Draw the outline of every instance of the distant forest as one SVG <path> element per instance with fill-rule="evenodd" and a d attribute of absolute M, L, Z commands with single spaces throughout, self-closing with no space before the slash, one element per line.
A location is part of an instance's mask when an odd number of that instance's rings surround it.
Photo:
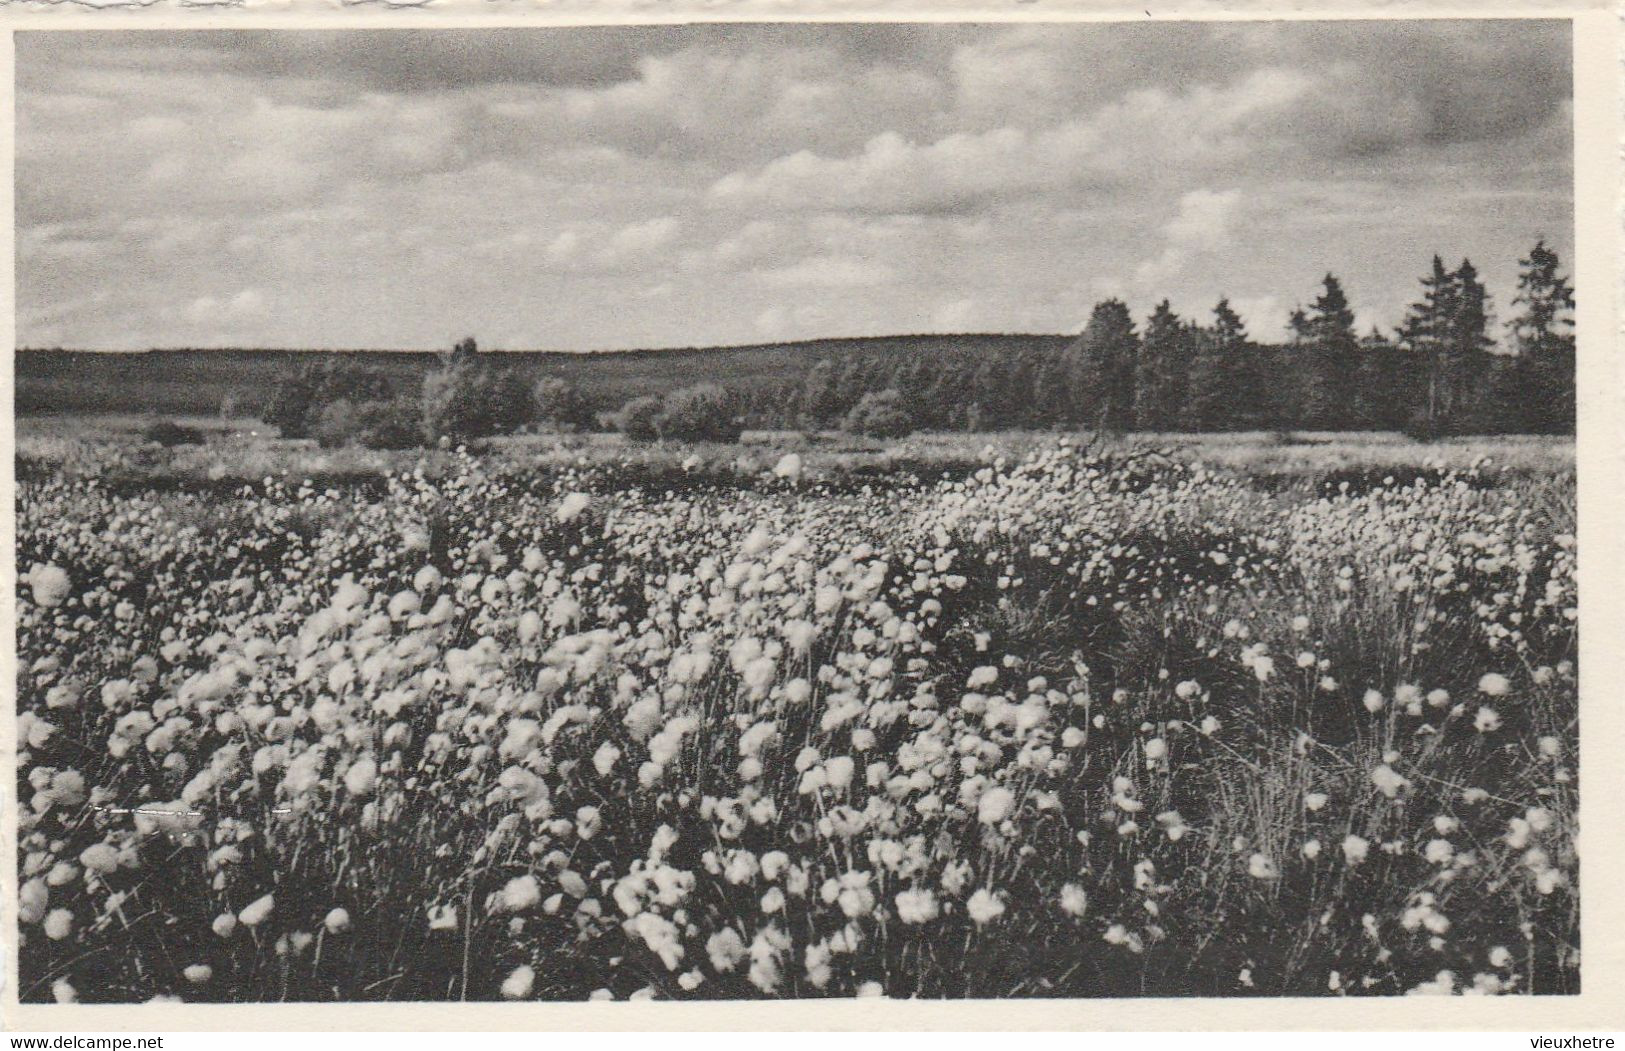
<path fill-rule="evenodd" d="M 1290 314 L 1291 341 L 1284 345 L 1255 344 L 1227 300 L 1220 299 L 1206 319 L 1181 318 L 1164 299 L 1139 327 L 1125 304 L 1113 298 L 1096 305 L 1082 337 L 1057 349 L 1030 347 L 997 356 L 912 355 L 900 350 L 881 355 L 820 360 L 799 380 L 750 398 L 744 413 L 755 427 L 840 426 L 868 399 L 885 399 L 914 427 L 951 430 L 1080 427 L 1114 431 L 1315 430 L 1401 430 L 1420 435 L 1573 432 L 1575 355 L 1572 288 L 1552 251 L 1539 242 L 1523 262 L 1514 306 L 1520 310 L 1499 342 L 1492 335 L 1489 297 L 1470 260 L 1450 270 L 1437 255 L 1421 284 L 1421 294 L 1397 332 L 1359 335 L 1341 281 L 1328 273 L 1314 302 Z"/>
<path fill-rule="evenodd" d="M 1098 429 L 1109 431 L 1320 430 L 1400 430 L 1420 437 L 1499 433 L 1573 433 L 1575 416 L 1574 292 L 1556 254 L 1539 242 L 1523 260 L 1510 322 L 1496 327 L 1487 291 L 1469 260 L 1450 269 L 1436 256 L 1404 321 L 1393 333 L 1359 332 L 1341 281 L 1327 273 L 1313 302 L 1291 312 L 1288 344 L 1256 343 L 1223 298 L 1205 318 L 1180 317 L 1165 300 L 1140 322 L 1119 299 L 1097 303 L 1081 336 L 907 336 L 726 348 L 591 353 L 481 352 L 470 338 L 447 354 L 205 350 L 123 354 L 23 351 L 17 357 L 17 412 L 257 416 L 289 436 L 384 447 L 478 438 L 517 431 L 618 429 L 633 438 L 731 440 L 743 429 L 838 429 L 885 437 L 917 430 Z"/>

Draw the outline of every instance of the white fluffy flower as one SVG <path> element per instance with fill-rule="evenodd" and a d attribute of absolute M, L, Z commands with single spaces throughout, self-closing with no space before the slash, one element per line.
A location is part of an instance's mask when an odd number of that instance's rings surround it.
<path fill-rule="evenodd" d="M 1358 835 L 1350 834 L 1342 841 L 1342 849 L 1347 863 L 1351 865 L 1358 865 L 1367 858 L 1370 845 L 1369 841 Z"/>
<path fill-rule="evenodd" d="M 73 931 L 73 915 L 71 911 L 65 908 L 58 908 L 53 910 L 44 918 L 44 930 L 48 938 L 52 940 L 61 940 L 65 938 Z"/>
<path fill-rule="evenodd" d="M 499 905 L 503 912 L 518 912 L 534 907 L 541 899 L 541 887 L 535 876 L 530 873 L 508 880 L 499 896 Z"/>
<path fill-rule="evenodd" d="M 259 925 L 269 917 L 274 907 L 274 895 L 267 894 L 246 905 L 238 914 L 238 919 L 243 925 L 251 928 Z"/>
<path fill-rule="evenodd" d="M 979 925 L 984 925 L 998 918 L 1005 910 L 1005 905 L 1001 899 L 986 888 L 980 888 L 970 897 L 966 907 L 972 919 Z"/>
<path fill-rule="evenodd" d="M 803 460 L 801 456 L 793 451 L 782 455 L 775 465 L 772 472 L 774 476 L 794 481 L 800 478 L 803 471 Z"/>
<path fill-rule="evenodd" d="M 1013 792 L 1004 786 L 996 786 L 985 791 L 978 802 L 978 818 L 983 824 L 996 825 L 1007 817 L 1014 807 L 1015 799 Z"/>
<path fill-rule="evenodd" d="M 31 586 L 34 601 L 40 606 L 50 608 L 61 604 L 67 597 L 70 587 L 69 579 L 65 570 L 53 564 L 35 565 L 25 577 Z"/>
<path fill-rule="evenodd" d="M 895 899 L 900 919 L 906 924 L 922 924 L 936 918 L 940 910 L 934 894 L 927 888 L 913 888 L 898 893 Z"/>
<path fill-rule="evenodd" d="M 371 757 L 362 757 L 352 764 L 346 772 L 344 778 L 345 786 L 352 796 L 366 796 L 371 794 L 376 784 L 378 771 L 377 763 Z"/>
<path fill-rule="evenodd" d="M 448 904 L 439 904 L 430 907 L 428 911 L 428 923 L 430 931 L 439 930 L 455 930 L 458 926 L 458 916 L 455 906 Z"/>
<path fill-rule="evenodd" d="M 1411 782 L 1384 763 L 1373 769 L 1370 775 L 1370 780 L 1385 796 L 1391 799 L 1396 797 L 1402 791 L 1410 786 Z"/>
<path fill-rule="evenodd" d="M 512 971 L 508 977 L 504 980 L 500 988 L 501 995 L 506 999 L 513 1000 L 523 999 L 529 996 L 534 985 L 536 974 L 533 968 L 528 965 L 521 965 Z"/>

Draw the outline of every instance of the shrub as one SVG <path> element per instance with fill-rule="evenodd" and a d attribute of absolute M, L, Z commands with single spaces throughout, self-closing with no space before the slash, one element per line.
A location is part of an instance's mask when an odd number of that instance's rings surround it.
<path fill-rule="evenodd" d="M 355 405 L 347 399 L 340 398 L 323 406 L 313 423 L 308 427 L 308 436 L 314 438 L 320 447 L 333 448 L 349 444 L 354 436 Z"/>
<path fill-rule="evenodd" d="M 312 437 L 312 430 L 329 404 L 341 400 L 356 404 L 387 399 L 390 395 L 390 382 L 382 371 L 367 368 L 342 359 L 325 355 L 303 363 L 279 383 L 261 414 L 265 423 L 276 426 L 284 438 Z"/>
<path fill-rule="evenodd" d="M 911 433 L 914 427 L 901 393 L 893 388 L 882 391 L 865 393 L 849 413 L 843 423 L 843 430 L 851 433 L 880 438 L 901 437 Z"/>
<path fill-rule="evenodd" d="M 358 426 L 357 442 L 367 449 L 394 450 L 413 448 L 421 445 L 421 434 L 416 413 L 417 406 L 404 398 L 364 403 L 356 407 Z"/>
<path fill-rule="evenodd" d="M 355 444 L 370 449 L 404 449 L 421 445 L 421 433 L 417 425 L 417 407 L 408 400 L 377 400 L 356 404 L 342 398 L 327 405 L 311 429 L 311 434 L 324 449 Z"/>
<path fill-rule="evenodd" d="M 469 353 L 449 359 L 438 369 L 425 376 L 420 396 L 420 432 L 427 441 L 476 439 L 516 431 L 530 414 L 530 393 L 522 377 L 512 370 L 494 368 L 481 364 Z"/>
<path fill-rule="evenodd" d="M 662 400 L 654 396 L 641 396 L 629 400 L 610 419 L 610 425 L 628 438 L 640 441 L 653 441 L 660 436 L 655 423 L 662 412 Z"/>
<path fill-rule="evenodd" d="M 575 386 L 557 377 L 546 377 L 539 381 L 532 390 L 531 394 L 536 421 L 563 430 L 584 430 L 590 428 L 593 422 L 593 414 L 590 407 Z"/>
<path fill-rule="evenodd" d="M 143 435 L 145 439 L 165 447 L 204 444 L 204 434 L 196 428 L 178 424 L 172 421 L 165 420 L 156 422 L 145 428 Z"/>
<path fill-rule="evenodd" d="M 703 383 L 671 392 L 665 398 L 660 413 L 653 422 L 661 439 L 697 441 L 737 442 L 742 431 L 732 398 L 725 388 L 713 383 Z"/>

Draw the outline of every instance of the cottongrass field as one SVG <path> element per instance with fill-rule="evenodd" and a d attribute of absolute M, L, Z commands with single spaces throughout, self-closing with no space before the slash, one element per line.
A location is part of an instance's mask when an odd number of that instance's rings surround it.
<path fill-rule="evenodd" d="M 277 455 L 264 447 L 119 452 L 41 438 L 18 465 L 20 997 L 37 1002 L 848 997 L 1308 996 L 1574 993 L 1580 990 L 1574 480 L 1570 446 L 1307 442 L 1097 443 L 1031 436 L 865 453 L 764 444 L 742 450 L 514 448 L 377 462 L 366 479 L 256 473 Z"/>

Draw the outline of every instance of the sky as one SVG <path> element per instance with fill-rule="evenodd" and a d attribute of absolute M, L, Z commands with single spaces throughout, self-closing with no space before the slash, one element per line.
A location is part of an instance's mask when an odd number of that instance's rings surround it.
<path fill-rule="evenodd" d="M 473 334 L 484 348 L 577 350 L 709 345 L 910 332 L 1076 332 L 1099 299 L 1123 297 L 1141 319 L 1165 296 L 1181 314 L 1206 317 L 1219 296 L 1229 296 L 1257 339 L 1278 339 L 1290 308 L 1311 300 L 1327 270 L 1342 278 L 1362 329 L 1397 325 L 1434 253 L 1479 267 L 1503 321 L 1511 316 L 1518 259 L 1541 237 L 1568 262 L 1573 244 L 1571 46 L 1566 21 L 1039 25 L 745 25 L 499 30 L 24 32 L 17 34 L 17 344 L 115 350 L 184 346 L 433 349 Z"/>

